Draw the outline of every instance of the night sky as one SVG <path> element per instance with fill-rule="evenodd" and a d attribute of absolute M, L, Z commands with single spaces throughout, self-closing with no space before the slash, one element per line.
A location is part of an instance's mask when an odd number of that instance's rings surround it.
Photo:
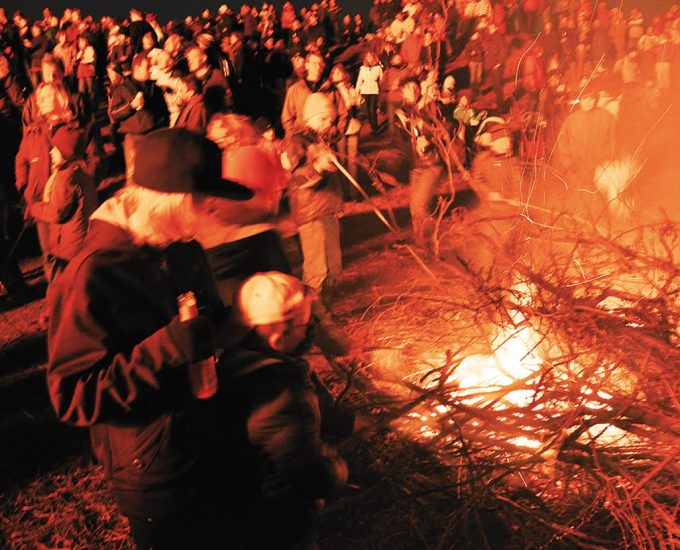
<path fill-rule="evenodd" d="M 197 2 L 182 0 L 27 0 L 5 0 L 1 4 L 10 15 L 17 9 L 22 9 L 29 18 L 40 17 L 41 8 L 48 6 L 57 14 L 61 14 L 66 6 L 78 7 L 86 14 L 91 14 L 98 18 L 104 15 L 110 15 L 121 18 L 126 16 L 130 7 L 134 6 L 146 11 L 154 12 L 158 17 L 161 23 L 171 19 L 181 19 L 188 15 L 196 15 L 205 8 L 209 8 L 214 12 L 221 3 L 226 3 L 236 10 L 243 4 L 244 0 L 231 1 L 223 0 L 204 0 Z M 609 6 L 620 5 L 628 12 L 633 5 L 638 5 L 647 16 L 664 11 L 677 0 L 623 0 L 619 3 L 615 0 L 609 0 Z M 366 15 L 373 0 L 338 0 L 346 12 L 359 12 Z M 297 8 L 311 5 L 315 0 L 291 0 Z M 285 0 L 267 0 L 279 10 Z M 250 4 L 260 6 L 264 0 L 250 0 Z"/>

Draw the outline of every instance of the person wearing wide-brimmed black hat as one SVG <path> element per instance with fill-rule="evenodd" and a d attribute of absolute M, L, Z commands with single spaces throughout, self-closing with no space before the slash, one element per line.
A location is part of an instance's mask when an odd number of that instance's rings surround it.
<path fill-rule="evenodd" d="M 196 204 L 210 197 L 244 200 L 253 196 L 250 191 L 221 177 L 221 152 L 211 141 L 183 129 L 162 129 L 139 139 L 133 181 L 94 212 L 84 249 L 70 262 L 50 294 L 49 361 L 47 379 L 52 406 L 62 422 L 89 428 L 93 447 L 120 511 L 128 517 L 137 548 L 193 548 L 226 547 L 224 457 L 215 407 L 219 397 L 198 400 L 190 391 L 189 366 L 214 355 L 217 348 L 226 348 L 224 337 L 231 335 L 201 247 L 191 239 L 200 220 Z M 198 309 L 196 318 L 180 320 L 178 297 L 193 291 Z"/>

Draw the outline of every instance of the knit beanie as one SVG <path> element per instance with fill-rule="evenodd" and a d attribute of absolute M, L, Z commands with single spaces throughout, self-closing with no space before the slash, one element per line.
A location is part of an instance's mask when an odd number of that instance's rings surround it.
<path fill-rule="evenodd" d="M 81 156 L 84 148 L 84 135 L 82 131 L 75 126 L 69 125 L 63 125 L 58 128 L 52 137 L 51 142 L 51 146 L 58 149 L 64 160 L 69 160 Z"/>

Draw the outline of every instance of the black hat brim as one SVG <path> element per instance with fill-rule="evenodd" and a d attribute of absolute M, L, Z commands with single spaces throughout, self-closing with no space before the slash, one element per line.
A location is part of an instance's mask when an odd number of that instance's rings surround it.
<path fill-rule="evenodd" d="M 195 190 L 196 192 L 220 198 L 238 201 L 245 201 L 249 200 L 254 196 L 254 192 L 250 189 L 234 181 L 226 179 L 220 179 L 222 180 L 198 184 Z"/>

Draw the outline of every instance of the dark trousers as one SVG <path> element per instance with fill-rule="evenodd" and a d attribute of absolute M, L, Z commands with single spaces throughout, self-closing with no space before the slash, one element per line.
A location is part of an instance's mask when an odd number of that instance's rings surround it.
<path fill-rule="evenodd" d="M 379 94 L 367 94 L 362 96 L 364 98 L 369 122 L 373 131 L 376 132 L 378 128 L 378 114 L 377 116 Z"/>
<path fill-rule="evenodd" d="M 222 508 L 202 507 L 198 510 L 185 511 L 163 516 L 143 517 L 128 517 L 135 545 L 138 550 L 178 550 L 218 548 L 226 549 L 236 547 L 226 540 L 226 533 L 229 526 L 229 519 Z"/>
<path fill-rule="evenodd" d="M 490 79 L 495 97 L 496 97 L 497 110 L 503 112 L 505 105 L 505 101 L 503 89 L 503 70 L 502 66 L 498 66 L 493 68 L 490 72 Z"/>
<path fill-rule="evenodd" d="M 8 248 L 5 242 L 0 239 L 0 281 L 4 286 L 9 294 L 11 294 L 23 291 L 27 287 L 21 271 L 15 259 L 10 256 Z"/>

